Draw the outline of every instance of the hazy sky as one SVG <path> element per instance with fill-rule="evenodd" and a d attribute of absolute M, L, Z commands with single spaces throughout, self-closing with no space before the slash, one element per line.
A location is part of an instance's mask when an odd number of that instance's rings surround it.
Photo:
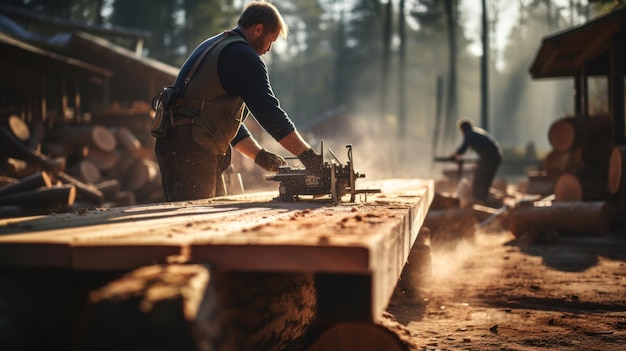
<path fill-rule="evenodd" d="M 499 19 L 496 32 L 497 36 L 495 39 L 495 49 L 500 51 L 505 47 L 512 28 L 517 23 L 519 4 L 521 2 L 525 3 L 531 0 L 487 0 L 488 4 L 498 3 L 500 21 Z M 474 42 L 469 51 L 477 55 L 482 55 L 481 32 L 481 25 L 482 9 L 481 0 L 462 0 L 460 6 L 460 14 L 463 20 L 466 24 L 466 36 Z M 552 0 L 552 3 L 556 6 L 567 8 L 571 0 Z M 583 1 L 584 5 L 588 1 Z"/>

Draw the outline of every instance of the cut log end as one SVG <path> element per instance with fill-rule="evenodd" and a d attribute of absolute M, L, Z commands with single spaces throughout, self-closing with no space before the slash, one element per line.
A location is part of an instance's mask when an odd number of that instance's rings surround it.
<path fill-rule="evenodd" d="M 401 337 L 391 330 L 383 326 L 374 324 L 353 322 L 338 323 L 320 335 L 318 339 L 309 347 L 305 350 L 310 351 L 341 350 L 346 351 L 407 351 L 412 348 L 404 342 Z"/>

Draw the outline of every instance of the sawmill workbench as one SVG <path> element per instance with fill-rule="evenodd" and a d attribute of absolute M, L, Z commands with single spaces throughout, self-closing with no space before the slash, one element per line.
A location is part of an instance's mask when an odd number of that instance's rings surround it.
<path fill-rule="evenodd" d="M 230 295 L 246 295 L 246 291 L 233 292 L 233 282 L 223 283 L 238 274 L 264 276 L 279 274 L 297 276 L 296 281 L 311 280 L 315 295 L 312 301 L 298 304 L 300 327 L 282 340 L 265 340 L 256 333 L 255 343 L 273 343 L 282 347 L 302 333 L 313 320 L 323 320 L 327 323 L 352 322 L 375 324 L 381 319 L 434 196 L 434 183 L 430 180 L 396 179 L 362 184 L 382 189 L 380 194 L 361 195 L 354 203 L 341 202 L 336 205 L 322 199 L 303 198 L 294 202 L 273 201 L 274 192 L 250 194 L 206 200 L 151 204 L 42 216 L 5 219 L 0 221 L 0 266 L 2 274 L 18 285 L 31 273 L 34 280 L 58 271 L 75 285 L 75 275 L 80 277 L 100 275 L 108 277 L 86 288 L 85 299 L 91 306 L 89 313 L 79 312 L 80 318 L 98 319 L 99 326 L 111 316 L 111 307 L 101 307 L 106 299 L 118 301 L 141 291 L 146 297 L 149 284 L 144 279 L 142 288 L 128 288 L 150 267 L 163 275 L 185 272 L 187 280 L 173 285 L 195 286 L 199 296 L 192 298 L 184 292 L 177 295 L 184 305 L 182 318 L 188 321 L 203 320 L 198 329 L 215 327 L 214 321 L 207 321 L 208 315 L 215 316 L 220 308 L 202 312 L 212 289 L 206 287 L 219 281 L 230 287 L 217 294 Z M 87 339 L 79 342 L 83 346 L 127 336 L 111 332 L 113 337 L 92 331 Z M 0 288 L 5 300 L 17 294 Z M 308 318 L 302 318 L 303 309 L 314 309 Z M 244 283 L 245 289 L 257 290 L 259 281 L 255 280 L 254 287 Z M 280 299 L 280 294 L 270 290 L 266 294 Z M 291 296 L 289 303 L 282 301 L 276 305 L 288 304 L 299 298 Z M 223 331 L 228 327 L 222 320 L 218 329 Z M 40 292 L 56 287 L 46 286 Z M 67 341 L 76 347 L 76 340 Z M 21 285 L 33 287 L 32 283 Z M 191 339 L 203 338 L 196 335 Z"/>

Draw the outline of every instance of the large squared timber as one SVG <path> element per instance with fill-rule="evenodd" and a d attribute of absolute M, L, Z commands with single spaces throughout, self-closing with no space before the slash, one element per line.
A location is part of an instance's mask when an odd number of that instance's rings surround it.
<path fill-rule="evenodd" d="M 55 267 L 79 270 L 130 270 L 146 265 L 171 261 L 182 262 L 207 263 L 220 271 L 241 271 L 309 272 L 318 275 L 318 288 L 323 296 L 341 296 L 332 285 L 324 283 L 344 276 L 355 278 L 360 286 L 369 286 L 366 302 L 357 303 L 364 319 L 376 320 L 381 315 L 389 300 L 434 196 L 433 180 L 396 179 L 365 183 L 370 188 L 380 188 L 382 193 L 362 195 L 353 203 L 333 204 L 327 201 L 304 198 L 295 202 L 277 202 L 272 200 L 277 194 L 272 192 L 194 201 L 153 204 L 53 215 L 0 220 L 0 266 Z"/>

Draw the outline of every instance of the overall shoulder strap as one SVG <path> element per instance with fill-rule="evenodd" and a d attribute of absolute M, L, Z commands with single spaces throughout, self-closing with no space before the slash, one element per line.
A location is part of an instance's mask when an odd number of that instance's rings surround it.
<path fill-rule="evenodd" d="M 187 87 L 194 75 L 203 59 L 209 51 L 219 43 L 228 37 L 233 34 L 229 29 L 228 31 L 224 31 L 222 36 L 209 45 L 202 53 L 194 63 L 194 64 L 188 73 L 184 81 L 184 86 Z"/>

